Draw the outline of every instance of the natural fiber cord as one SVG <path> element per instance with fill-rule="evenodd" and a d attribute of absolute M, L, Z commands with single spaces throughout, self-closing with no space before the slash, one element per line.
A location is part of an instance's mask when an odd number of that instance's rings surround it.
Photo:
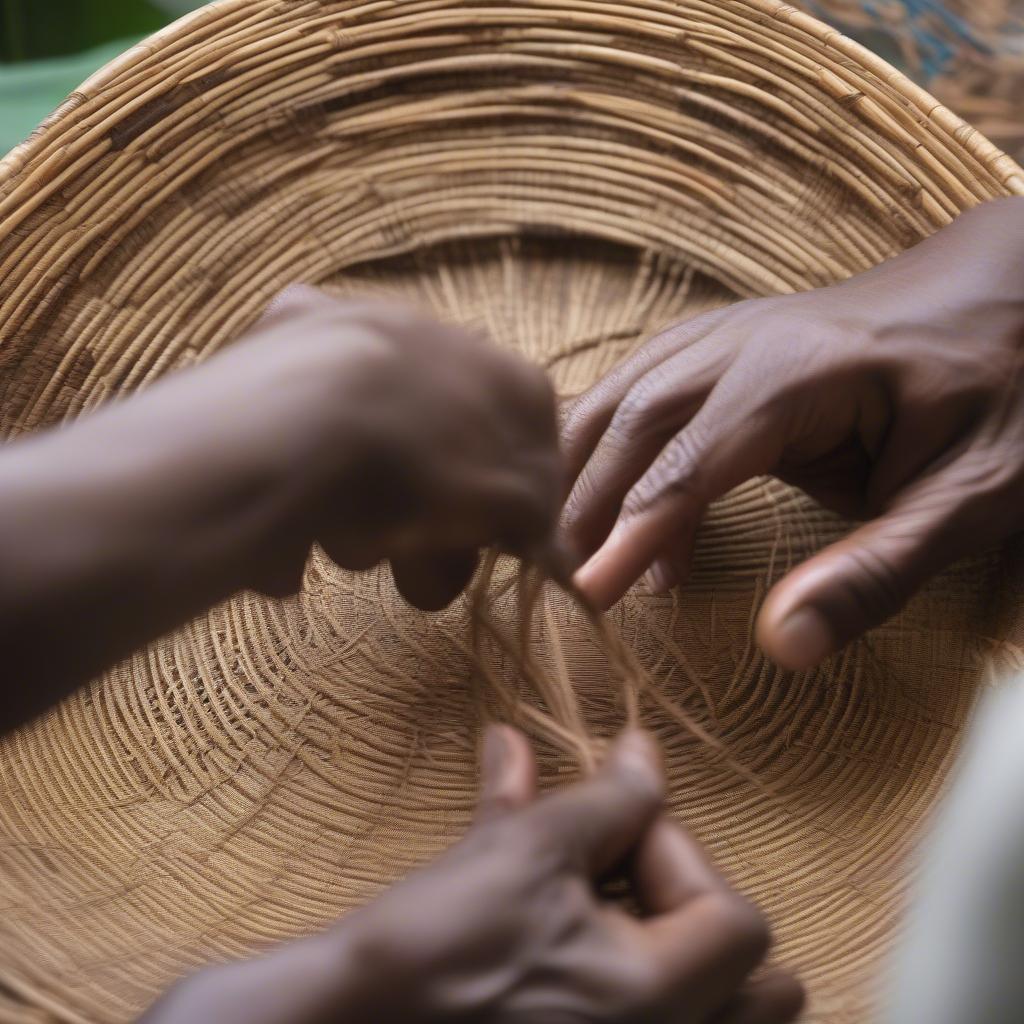
<path fill-rule="evenodd" d="M 344 292 L 402 293 L 547 365 L 563 394 L 578 393 L 662 324 L 743 297 L 805 289 L 841 279 L 902 250 L 982 200 L 1024 189 L 1024 172 L 882 61 L 806 16 L 770 0 L 224 0 L 171 27 L 88 81 L 29 142 L 0 164 L 0 431 L 7 439 L 65 420 L 203 358 L 237 337 L 284 284 L 303 279 Z M 466 827 L 474 802 L 480 716 L 515 714 L 541 741 L 544 779 L 556 782 L 595 753 L 580 737 L 608 737 L 632 716 L 654 729 L 665 747 L 673 811 L 699 834 L 734 882 L 767 910 L 778 932 L 777 954 L 810 984 L 812 1022 L 865 1024 L 911 873 L 906 858 L 936 800 L 978 687 L 996 666 L 1024 664 L 1014 565 L 996 553 L 953 568 L 927 588 L 899 618 L 813 673 L 782 674 L 751 642 L 753 616 L 773 580 L 844 527 L 781 483 L 755 480 L 711 509 L 687 588 L 666 599 L 633 592 L 598 629 L 570 600 L 499 565 L 474 629 L 468 600 L 433 618 L 405 608 L 383 572 L 350 577 L 315 555 L 300 597 L 280 603 L 243 595 L 155 645 L 0 746 L 0 1017 L 14 1021 L 128 1021 L 172 979 L 212 958 L 234 957 L 327 923 L 448 845 Z M 517 638 L 521 597 L 536 607 Z"/>

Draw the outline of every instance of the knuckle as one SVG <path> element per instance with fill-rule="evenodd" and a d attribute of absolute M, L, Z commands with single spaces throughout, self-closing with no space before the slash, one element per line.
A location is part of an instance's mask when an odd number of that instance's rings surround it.
<path fill-rule="evenodd" d="M 595 490 L 590 472 L 585 468 L 575 482 L 561 514 L 561 524 L 563 528 L 571 533 L 577 529 L 581 519 L 592 505 L 596 496 Z"/>
<path fill-rule="evenodd" d="M 673 975 L 657 957 L 649 952 L 632 954 L 627 953 L 618 960 L 616 980 L 618 1009 L 623 1013 L 648 1012 L 661 1002 L 667 990 L 671 989 L 676 979 Z"/>
<path fill-rule="evenodd" d="M 489 365 L 489 373 L 497 386 L 496 390 L 522 418 L 522 423 L 533 428 L 543 424 L 544 431 L 554 437 L 557 422 L 555 396 L 552 384 L 544 371 L 539 367 L 512 353 L 489 349 L 483 350 L 483 357 Z"/>
<path fill-rule="evenodd" d="M 954 358 L 961 353 L 956 349 L 944 370 L 943 390 L 951 397 L 964 399 L 970 403 L 990 403 L 1006 391 L 1006 382 L 1015 378 L 1017 367 L 1017 353 L 997 346 L 986 350 L 986 359 L 980 359 L 972 352 L 972 358 Z"/>
<path fill-rule="evenodd" d="M 865 622 L 875 622 L 888 617 L 900 609 L 910 599 L 912 588 L 907 578 L 894 567 L 889 560 L 879 552 L 868 548 L 853 548 L 846 554 L 851 570 L 843 578 L 843 585 L 848 601 L 859 611 Z"/>
<path fill-rule="evenodd" d="M 692 427 L 676 437 L 663 451 L 646 475 L 628 494 L 623 505 L 623 510 L 630 518 L 641 514 L 660 501 L 671 498 L 699 501 L 703 492 L 703 475 L 700 468 L 698 455 L 700 447 L 695 431 Z"/>
<path fill-rule="evenodd" d="M 925 528 L 925 538 L 935 550 L 950 552 L 946 562 L 951 562 L 957 557 L 1001 539 L 1016 528 L 1016 510 L 1024 499 L 1024 469 L 1015 453 L 997 449 L 985 451 L 963 459 L 928 487 L 928 498 L 939 512 Z"/>
<path fill-rule="evenodd" d="M 591 418 L 587 414 L 587 405 L 583 397 L 570 402 L 564 400 L 558 407 L 558 418 L 559 432 L 565 440 L 570 441 L 582 433 L 584 425 Z"/>
<path fill-rule="evenodd" d="M 672 480 L 691 484 L 696 482 L 699 469 L 700 455 L 707 447 L 705 433 L 699 422 L 694 422 L 685 430 L 676 436 L 663 452 L 660 462 Z"/>
<path fill-rule="evenodd" d="M 715 926 L 722 936 L 731 955 L 753 966 L 759 963 L 766 957 L 771 945 L 771 931 L 766 917 L 757 907 L 735 892 L 725 891 L 708 897 L 711 901 L 710 913 Z"/>
<path fill-rule="evenodd" d="M 963 465 L 963 477 L 959 482 L 961 493 L 974 499 L 972 504 L 982 503 L 986 506 L 1016 501 L 1021 495 L 1021 472 L 1019 460 L 1007 457 L 1008 453 L 1001 450 L 990 450 Z"/>
<path fill-rule="evenodd" d="M 775 995 L 775 1000 L 780 1021 L 788 1022 L 797 1018 L 805 1007 L 807 996 L 804 986 L 798 979 L 792 976 L 788 976 L 778 980 Z"/>
<path fill-rule="evenodd" d="M 650 483 L 645 480 L 633 487 L 627 495 L 622 506 L 622 513 L 624 518 L 635 518 L 646 512 L 653 503 L 656 496 L 656 488 Z"/>
<path fill-rule="evenodd" d="M 523 372 L 523 388 L 525 401 L 537 433 L 551 439 L 552 443 L 556 443 L 558 434 L 557 404 L 553 386 L 549 378 L 540 368 L 527 364 Z"/>
<path fill-rule="evenodd" d="M 641 432 L 650 421 L 652 412 L 656 404 L 660 384 L 654 374 L 649 374 L 634 383 L 620 402 L 609 428 L 613 435 L 623 438 L 630 438 Z"/>
<path fill-rule="evenodd" d="M 719 328 L 725 323 L 738 319 L 753 300 L 744 300 L 725 307 L 709 310 L 692 318 L 678 321 L 657 334 L 647 345 L 643 351 L 648 357 L 649 365 L 656 365 L 664 356 L 666 352 L 682 351 L 702 340 L 706 332 Z"/>
<path fill-rule="evenodd" d="M 571 451 L 593 433 L 595 423 L 600 419 L 600 410 L 593 396 L 585 395 L 571 402 L 562 405 L 558 413 L 559 433 L 566 448 Z"/>

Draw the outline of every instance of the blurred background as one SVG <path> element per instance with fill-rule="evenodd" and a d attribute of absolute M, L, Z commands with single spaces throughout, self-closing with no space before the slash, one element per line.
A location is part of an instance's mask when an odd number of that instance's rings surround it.
<path fill-rule="evenodd" d="M 135 42 L 191 10 L 203 6 L 205 0 L 0 0 L 0 156 L 22 140 L 88 76 Z"/>
<path fill-rule="evenodd" d="M 895 64 L 1018 159 L 1024 162 L 1024 0 L 789 0 L 794 4 L 833 24 Z M 203 5 L 202 0 L 0 0 L 0 156 L 23 139 L 84 79 L 125 48 L 179 16 Z"/>

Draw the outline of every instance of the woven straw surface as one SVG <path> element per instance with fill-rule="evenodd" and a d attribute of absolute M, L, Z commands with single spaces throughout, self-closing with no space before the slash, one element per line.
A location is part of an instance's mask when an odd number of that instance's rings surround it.
<path fill-rule="evenodd" d="M 315 280 L 337 290 L 403 293 L 458 321 L 485 325 L 497 340 L 548 366 L 563 393 L 579 392 L 663 323 L 737 298 L 818 286 L 875 265 L 986 198 L 1024 190 L 1021 169 L 900 75 L 820 23 L 770 0 L 332 0 L 224 0 L 171 28 L 89 81 L 31 141 L 0 165 L 0 430 L 7 439 L 67 419 L 202 358 L 236 337 L 286 282 Z M 127 1021 L 172 978 L 211 958 L 232 957 L 309 930 L 359 904 L 460 835 L 472 811 L 481 705 L 473 685 L 466 602 L 432 618 L 403 607 L 384 572 L 350 577 L 315 555 L 301 596 L 279 603 L 242 595 L 133 659 L 0 747 L 0 1020 Z M 1006 563 L 994 554 L 957 567 L 927 588 L 901 617 L 817 671 L 787 676 L 766 663 L 750 641 L 752 616 L 771 581 L 844 527 L 777 482 L 755 481 L 714 508 L 701 539 L 693 581 L 673 598 L 631 594 L 611 617 L 655 682 L 640 711 L 665 744 L 673 810 L 700 834 L 734 882 L 764 905 L 779 932 L 778 956 L 802 972 L 812 991 L 811 1021 L 863 1024 L 910 875 L 906 856 L 939 792 L 975 692 L 997 653 L 1023 663 L 998 614 Z M 607 736 L 624 718 L 607 659 L 571 605 L 552 595 L 535 628 L 537 658 L 550 661 L 555 627 L 590 729 Z M 550 782 L 572 770 L 568 758 L 544 744 L 543 771 Z M 676 721 L 680 710 L 726 746 L 728 759 Z M 517 693 L 519 674 L 495 654 L 492 669 Z M 509 595 L 496 599 L 499 617 L 514 615 Z"/>

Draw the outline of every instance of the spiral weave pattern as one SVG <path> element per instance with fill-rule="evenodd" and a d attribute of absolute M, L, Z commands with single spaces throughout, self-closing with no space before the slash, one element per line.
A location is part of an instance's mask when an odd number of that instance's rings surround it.
<path fill-rule="evenodd" d="M 302 279 L 342 292 L 402 294 L 547 366 L 564 395 L 581 391 L 664 323 L 746 297 L 818 287 L 867 268 L 915 243 L 980 201 L 1024 190 L 1024 172 L 970 128 L 865 50 L 776 0 L 224 0 L 169 28 L 87 82 L 31 140 L 0 164 L 0 435 L 8 439 L 68 420 L 205 357 L 239 336 L 283 285 Z M 301 595 L 279 603 L 244 594 L 141 653 L 0 746 L 0 1020 L 127 1022 L 175 977 L 211 959 L 238 956 L 326 924 L 448 845 L 466 828 L 474 801 L 481 704 L 465 601 L 432 618 L 405 608 L 384 572 L 351 577 L 314 554 Z M 811 990 L 810 1021 L 864 1024 L 911 873 L 907 856 L 940 790 L 978 686 L 994 665 L 1023 663 L 1006 560 L 994 553 L 944 573 L 898 619 L 813 673 L 782 674 L 751 643 L 752 616 L 777 577 L 845 527 L 777 481 L 746 484 L 710 511 L 687 588 L 666 599 L 633 592 L 611 617 L 652 681 L 638 711 L 665 745 L 673 812 L 697 832 L 734 882 L 765 907 L 778 932 L 777 957 L 800 971 Z M 550 593 L 532 627 L 534 657 L 552 669 L 554 631 L 588 731 L 610 736 L 625 714 L 605 653 L 570 602 Z M 554 714 L 554 695 L 526 691 L 518 668 L 495 646 L 489 669 L 514 696 Z M 571 770 L 558 748 L 542 746 L 544 779 L 553 783 Z M 515 620 L 515 587 L 492 603 L 497 622 Z M 708 745 L 680 724 L 681 713 L 716 741 Z"/>

